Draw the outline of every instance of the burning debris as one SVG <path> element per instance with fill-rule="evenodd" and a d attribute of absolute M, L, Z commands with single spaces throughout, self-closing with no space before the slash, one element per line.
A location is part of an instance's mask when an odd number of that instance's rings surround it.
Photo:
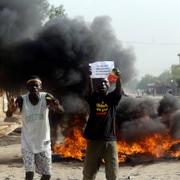
<path fill-rule="evenodd" d="M 69 128 L 72 128 L 74 119 L 72 118 L 77 116 L 82 120 L 83 118 L 83 126 L 85 123 L 85 117 L 87 116 L 87 112 L 77 105 L 82 100 L 85 84 L 85 77 L 84 66 L 96 60 L 113 60 L 116 66 L 120 68 L 124 83 L 131 79 L 135 74 L 135 57 L 132 49 L 126 49 L 122 47 L 121 43 L 117 38 L 112 28 L 110 18 L 106 16 L 102 17 L 97 17 L 91 22 L 86 22 L 81 18 L 75 18 L 71 19 L 67 17 L 61 17 L 48 22 L 44 25 L 42 25 L 46 8 L 41 11 L 39 8 L 45 6 L 47 2 L 43 0 L 34 1 L 29 4 L 29 1 L 25 0 L 16 0 L 12 3 L 11 1 L 0 1 L 0 20 L 1 24 L 0 31 L 0 87 L 9 91 L 19 91 L 27 78 L 33 74 L 40 76 L 44 83 L 43 87 L 47 88 L 52 93 L 57 95 L 60 100 L 63 104 L 67 113 L 63 118 L 51 113 L 51 117 L 57 122 L 51 126 L 55 129 L 52 131 L 57 131 L 57 124 L 60 124 L 62 130 L 62 134 L 66 136 L 78 131 L 68 132 Z M 82 134 L 82 127 L 77 129 Z M 57 133 L 52 132 L 53 136 L 57 137 Z M 16 15 L 14 20 L 12 14 L 16 14 Z M 5 22 L 4 17 L 8 17 Z M 55 137 L 52 142 L 55 143 Z M 24 18 L 19 18 L 20 16 Z"/>
<path fill-rule="evenodd" d="M 106 16 L 102 17 L 96 17 L 91 23 L 83 21 L 83 18 L 75 18 L 61 17 L 48 22 L 44 25 L 42 25 L 48 5 L 46 0 L 35 0 L 31 1 L 25 0 L 1 0 L 0 7 L 0 87 L 6 90 L 18 91 L 24 83 L 27 77 L 33 74 L 39 75 L 45 83 L 43 86 L 59 97 L 63 95 L 62 101 L 67 112 L 64 118 L 51 114 L 52 118 L 57 120 L 53 127 L 54 132 L 58 125 L 61 127 L 62 133 L 65 136 L 63 144 L 55 144 L 55 138 L 53 145 L 54 152 L 60 154 L 65 157 L 72 157 L 82 160 L 84 156 L 86 145 L 86 140 L 82 137 L 82 133 L 88 114 L 88 108 L 82 98 L 85 85 L 84 70 L 84 66 L 96 60 L 114 60 L 115 66 L 120 69 L 123 82 L 130 80 L 135 74 L 135 57 L 132 49 L 125 49 L 117 38 L 111 26 L 110 18 Z M 172 156 L 178 156 L 178 153 L 174 154 L 170 152 L 173 145 L 178 144 L 179 132 L 179 103 L 174 96 L 166 96 L 158 103 L 148 99 L 140 99 L 126 98 L 120 102 L 118 107 L 117 122 L 117 126 L 119 157 L 119 161 L 126 161 L 127 157 L 136 154 L 148 153 L 156 157 L 160 157 L 169 154 Z M 59 119 L 64 119 L 64 121 L 59 121 Z"/>
<path fill-rule="evenodd" d="M 117 119 L 119 124 L 118 132 L 119 138 L 120 138 L 118 142 L 119 152 L 120 157 L 126 154 L 125 159 L 121 158 L 123 162 L 129 155 L 142 154 L 149 154 L 154 157 L 158 158 L 166 156 L 171 157 L 177 157 L 178 152 L 174 153 L 171 147 L 178 143 L 178 139 L 175 139 L 173 136 L 177 130 L 173 129 L 173 125 L 177 119 L 178 115 L 179 102 L 177 98 L 172 96 L 167 95 L 162 98 L 158 103 L 149 99 L 134 99 L 132 100 L 127 98 L 119 104 L 118 111 L 118 115 Z M 168 117 L 166 116 L 168 111 Z"/>
<path fill-rule="evenodd" d="M 71 122 L 71 126 L 67 127 L 63 130 L 65 137 L 64 141 L 62 143 L 58 144 L 54 144 L 53 148 L 53 152 L 57 154 L 59 154 L 63 157 L 68 158 L 72 158 L 77 159 L 82 161 L 84 159 L 86 147 L 87 144 L 85 138 L 83 138 L 83 131 L 84 124 L 79 117 L 80 116 L 75 116 L 70 122 Z"/>
<path fill-rule="evenodd" d="M 123 99 L 118 106 L 117 122 L 118 124 L 117 128 L 118 140 L 119 162 L 125 162 L 136 157 L 142 157 L 147 156 L 151 159 L 165 158 L 174 157 L 180 157 L 179 134 L 179 129 L 175 127 L 179 117 L 180 112 L 175 108 L 169 115 L 170 119 L 169 127 L 162 119 L 164 114 L 162 112 L 161 117 L 158 113 L 158 109 L 162 109 L 164 113 L 166 110 L 162 108 L 162 102 L 172 103 L 171 98 L 166 96 L 161 99 L 159 103 L 155 102 L 151 99 L 138 99 L 128 97 Z M 64 157 L 75 157 L 80 160 L 83 160 L 85 154 L 86 142 L 82 135 L 83 128 L 83 124 L 80 117 L 78 115 L 71 121 L 75 124 L 72 124 L 68 131 L 71 131 L 71 136 L 70 134 L 65 137 L 64 143 L 60 144 L 55 144 L 54 148 L 54 152 L 58 153 Z M 172 107 L 176 107 L 178 100 L 173 102 Z"/>

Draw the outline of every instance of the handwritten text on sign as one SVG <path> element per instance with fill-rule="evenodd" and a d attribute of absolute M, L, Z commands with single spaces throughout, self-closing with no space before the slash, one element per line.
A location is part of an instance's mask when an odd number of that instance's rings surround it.
<path fill-rule="evenodd" d="M 92 72 L 91 78 L 107 78 L 107 77 L 111 72 L 114 67 L 114 61 L 98 61 L 90 64 Z"/>

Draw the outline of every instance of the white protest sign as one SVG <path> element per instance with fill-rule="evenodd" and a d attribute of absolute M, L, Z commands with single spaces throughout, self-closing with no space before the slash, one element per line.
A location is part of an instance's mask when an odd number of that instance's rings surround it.
<path fill-rule="evenodd" d="M 111 72 L 114 67 L 114 61 L 99 61 L 89 64 L 91 67 L 92 72 L 91 77 L 92 78 L 107 78 L 107 77 Z"/>

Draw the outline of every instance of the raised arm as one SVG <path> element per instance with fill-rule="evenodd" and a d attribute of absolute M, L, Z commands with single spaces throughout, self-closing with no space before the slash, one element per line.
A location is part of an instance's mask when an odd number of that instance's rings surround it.
<path fill-rule="evenodd" d="M 8 109 L 6 113 L 7 118 L 8 117 L 11 117 L 19 108 L 20 112 L 22 109 L 23 99 L 20 95 L 16 100 L 12 97 L 8 102 Z"/>
<path fill-rule="evenodd" d="M 115 91 L 116 93 L 120 93 L 121 94 L 122 89 L 121 84 L 120 71 L 118 69 L 114 68 L 115 73 L 117 77 Z"/>
<path fill-rule="evenodd" d="M 63 106 L 61 106 L 58 100 L 54 98 L 51 94 L 47 93 L 46 98 L 47 105 L 49 105 L 52 110 L 56 112 L 60 113 L 64 112 L 64 110 Z"/>

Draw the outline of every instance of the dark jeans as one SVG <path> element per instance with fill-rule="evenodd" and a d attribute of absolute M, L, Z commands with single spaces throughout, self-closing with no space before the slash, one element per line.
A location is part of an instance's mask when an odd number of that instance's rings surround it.
<path fill-rule="evenodd" d="M 117 180 L 118 178 L 118 166 L 119 168 L 118 161 L 118 156 L 117 145 L 116 141 L 109 141 L 93 140 L 89 140 L 87 145 L 86 156 L 84 162 L 83 176 L 83 180 L 94 180 L 101 164 L 103 158 L 105 162 L 105 167 L 106 179 L 109 180 Z"/>

